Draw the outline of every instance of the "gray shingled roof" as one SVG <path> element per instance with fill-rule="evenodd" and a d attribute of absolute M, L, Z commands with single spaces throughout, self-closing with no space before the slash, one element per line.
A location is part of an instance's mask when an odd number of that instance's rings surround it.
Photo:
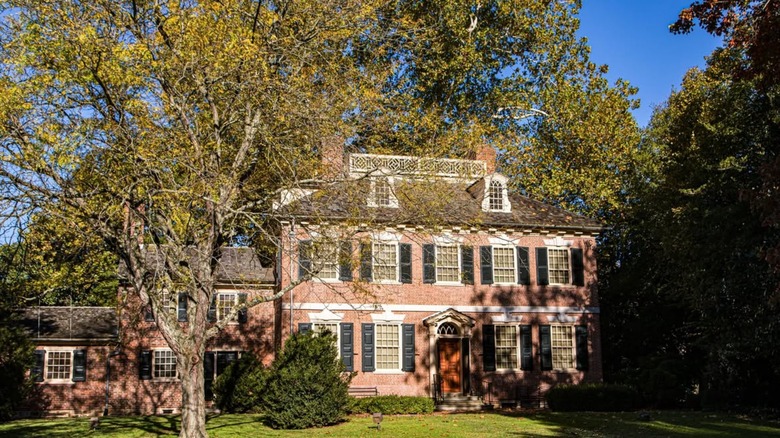
<path fill-rule="evenodd" d="M 70 307 L 40 306 L 42 307 L 27 308 L 20 310 L 18 315 L 20 324 L 27 330 L 32 338 L 40 342 L 47 340 L 51 341 L 104 340 L 108 341 L 116 340 L 118 335 L 117 316 L 114 308 L 106 307 Z"/>
<path fill-rule="evenodd" d="M 369 184 L 368 180 L 353 180 L 341 182 L 299 200 L 281 209 L 280 213 L 316 221 L 334 221 L 351 219 L 369 222 L 422 225 L 428 224 L 483 228 L 546 229 L 562 229 L 587 232 L 599 232 L 602 228 L 601 222 L 519 195 L 510 195 L 511 212 L 484 212 L 481 207 L 482 197 L 478 181 L 469 188 L 462 184 L 440 181 L 417 182 L 396 184 L 396 194 L 399 204 L 399 208 L 377 208 L 368 206 Z"/>

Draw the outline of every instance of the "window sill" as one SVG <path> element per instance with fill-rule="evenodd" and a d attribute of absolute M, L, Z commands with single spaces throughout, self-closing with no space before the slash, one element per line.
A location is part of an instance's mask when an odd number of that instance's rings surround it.
<path fill-rule="evenodd" d="M 496 374 L 513 374 L 518 372 L 522 372 L 522 370 L 515 368 L 511 368 L 507 369 L 495 369 L 497 370 L 493 372 Z"/>
<path fill-rule="evenodd" d="M 62 385 L 73 385 L 79 382 L 74 382 L 69 378 L 67 379 L 51 379 L 45 380 L 41 382 L 35 382 L 38 384 L 43 384 Z"/>
<path fill-rule="evenodd" d="M 405 371 L 390 369 L 378 369 L 373 372 L 374 374 L 393 375 L 402 375 L 406 373 Z"/>
<path fill-rule="evenodd" d="M 342 281 L 336 278 L 315 278 L 312 280 L 316 283 L 325 283 L 330 284 L 337 283 L 341 283 Z"/>
<path fill-rule="evenodd" d="M 459 287 L 467 286 L 464 283 L 451 281 L 438 281 L 432 284 L 442 286 L 461 286 Z"/>
<path fill-rule="evenodd" d="M 400 285 L 404 284 L 399 281 L 395 280 L 375 280 L 371 283 L 375 284 L 384 285 Z"/>
<path fill-rule="evenodd" d="M 169 378 L 164 378 L 160 377 L 162 378 L 155 378 L 149 379 L 152 381 L 158 383 L 170 383 L 179 382 L 179 379 L 177 378 L 173 378 L 167 377 Z"/>

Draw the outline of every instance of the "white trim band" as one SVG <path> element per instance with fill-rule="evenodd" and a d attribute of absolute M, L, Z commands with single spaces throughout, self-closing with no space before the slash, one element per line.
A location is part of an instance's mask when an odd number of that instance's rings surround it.
<path fill-rule="evenodd" d="M 371 304 L 353 305 L 341 303 L 296 303 L 293 310 L 308 310 L 312 311 L 328 309 L 332 311 L 375 311 L 396 312 L 428 312 L 432 313 L 441 312 L 451 308 L 463 313 L 530 313 L 599 314 L 601 309 L 597 306 L 587 307 L 539 306 L 467 306 L 407 304 Z M 282 310 L 290 310 L 290 304 L 285 302 L 282 306 Z"/>

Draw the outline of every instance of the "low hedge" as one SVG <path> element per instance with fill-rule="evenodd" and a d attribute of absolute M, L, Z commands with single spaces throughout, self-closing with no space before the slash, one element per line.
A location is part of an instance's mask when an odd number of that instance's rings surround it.
<path fill-rule="evenodd" d="M 347 409 L 351 414 L 370 413 L 375 413 L 380 412 L 387 415 L 408 414 L 425 414 L 434 412 L 434 403 L 432 399 L 427 397 L 415 397 L 407 396 L 387 395 L 362 398 L 358 398 L 350 397 L 350 401 Z"/>
<path fill-rule="evenodd" d="M 638 409 L 640 398 L 636 389 L 627 385 L 605 384 L 582 384 L 578 385 L 559 385 L 551 389 L 546 395 L 547 404 L 552 411 L 590 411 L 611 412 L 630 411 Z"/>

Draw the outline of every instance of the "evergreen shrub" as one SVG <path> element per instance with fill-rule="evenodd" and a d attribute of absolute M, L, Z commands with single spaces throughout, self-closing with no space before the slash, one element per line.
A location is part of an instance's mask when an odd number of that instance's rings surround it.
<path fill-rule="evenodd" d="M 264 368 L 253 354 L 245 354 L 238 360 L 233 362 L 218 376 L 213 385 L 213 390 L 215 397 L 215 405 L 223 412 L 235 413 L 258 412 L 262 411 L 262 399 L 268 379 L 269 371 Z"/>
<path fill-rule="evenodd" d="M 349 413 L 355 414 L 380 412 L 387 415 L 410 414 L 423 414 L 432 413 L 434 409 L 434 403 L 432 399 L 427 397 L 419 397 L 388 395 L 383 396 L 378 396 L 362 398 L 351 398 L 348 409 Z"/>

